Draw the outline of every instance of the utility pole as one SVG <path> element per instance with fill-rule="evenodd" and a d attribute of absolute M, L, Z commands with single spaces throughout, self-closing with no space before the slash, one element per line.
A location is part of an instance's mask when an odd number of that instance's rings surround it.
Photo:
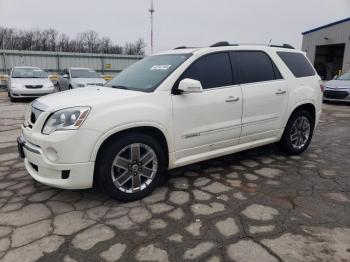
<path fill-rule="evenodd" d="M 8 73 L 7 70 L 6 58 L 5 49 L 4 37 L 5 38 L 3 35 L 2 42 L 3 57 L 4 69 L 6 75 Z"/>
<path fill-rule="evenodd" d="M 155 11 L 153 3 L 153 0 L 151 0 L 151 8 L 149 10 L 150 15 L 151 27 L 151 55 L 153 52 L 153 15 Z"/>

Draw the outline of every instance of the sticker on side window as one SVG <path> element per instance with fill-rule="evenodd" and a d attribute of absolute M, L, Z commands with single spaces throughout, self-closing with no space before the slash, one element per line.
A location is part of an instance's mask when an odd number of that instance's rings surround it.
<path fill-rule="evenodd" d="M 167 70 L 172 66 L 170 65 L 155 65 L 150 68 L 151 71 L 156 70 Z"/>

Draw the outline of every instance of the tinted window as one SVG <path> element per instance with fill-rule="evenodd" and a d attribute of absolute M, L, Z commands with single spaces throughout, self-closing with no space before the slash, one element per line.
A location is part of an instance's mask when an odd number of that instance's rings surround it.
<path fill-rule="evenodd" d="M 311 76 L 315 75 L 315 72 L 313 68 L 304 55 L 300 53 L 284 52 L 277 52 L 277 53 L 287 66 L 294 75 L 296 77 L 302 77 Z"/>
<path fill-rule="evenodd" d="M 282 78 L 277 68 L 273 64 L 269 56 L 263 52 L 257 51 L 240 51 L 234 53 L 235 59 L 235 65 L 237 66 L 238 76 L 239 74 L 240 83 L 244 84 L 245 83 L 251 83 L 265 81 L 269 81 Z"/>
<path fill-rule="evenodd" d="M 90 69 L 71 69 L 71 77 L 74 78 L 101 78 L 101 75 L 99 74 L 94 70 Z"/>
<path fill-rule="evenodd" d="M 191 65 L 183 75 L 181 78 L 182 79 L 188 78 L 197 80 L 201 82 L 203 89 L 233 85 L 233 81 L 231 65 L 229 55 L 228 53 L 215 53 L 203 57 L 198 60 Z"/>

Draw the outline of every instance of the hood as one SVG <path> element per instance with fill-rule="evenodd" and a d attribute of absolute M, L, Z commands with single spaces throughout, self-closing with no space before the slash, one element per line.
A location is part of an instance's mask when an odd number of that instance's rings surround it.
<path fill-rule="evenodd" d="M 47 78 L 11 78 L 11 83 L 13 83 L 25 85 L 43 85 L 49 83 L 53 83 Z"/>
<path fill-rule="evenodd" d="M 106 81 L 102 78 L 72 78 L 71 82 L 72 81 L 74 83 L 79 83 L 88 85 L 89 84 L 104 84 Z"/>
<path fill-rule="evenodd" d="M 345 89 L 343 88 L 347 89 L 350 88 L 350 81 L 346 80 L 332 80 L 326 83 L 325 84 L 326 89 L 328 87 L 334 89 Z"/>
<path fill-rule="evenodd" d="M 82 106 L 90 106 L 93 108 L 100 105 L 107 106 L 105 105 L 111 103 L 116 104 L 139 96 L 143 96 L 147 94 L 147 93 L 136 91 L 124 90 L 106 87 L 87 87 L 85 88 L 74 89 L 52 94 L 38 98 L 36 102 L 42 105 L 42 108 L 45 108 L 45 111 L 54 111 L 69 107 Z"/>

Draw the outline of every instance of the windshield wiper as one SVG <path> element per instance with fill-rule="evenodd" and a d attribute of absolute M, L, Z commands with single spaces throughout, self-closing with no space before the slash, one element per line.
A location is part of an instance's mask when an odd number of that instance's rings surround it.
<path fill-rule="evenodd" d="M 128 90 L 129 88 L 125 86 L 119 85 L 112 85 L 111 87 L 119 89 Z"/>

